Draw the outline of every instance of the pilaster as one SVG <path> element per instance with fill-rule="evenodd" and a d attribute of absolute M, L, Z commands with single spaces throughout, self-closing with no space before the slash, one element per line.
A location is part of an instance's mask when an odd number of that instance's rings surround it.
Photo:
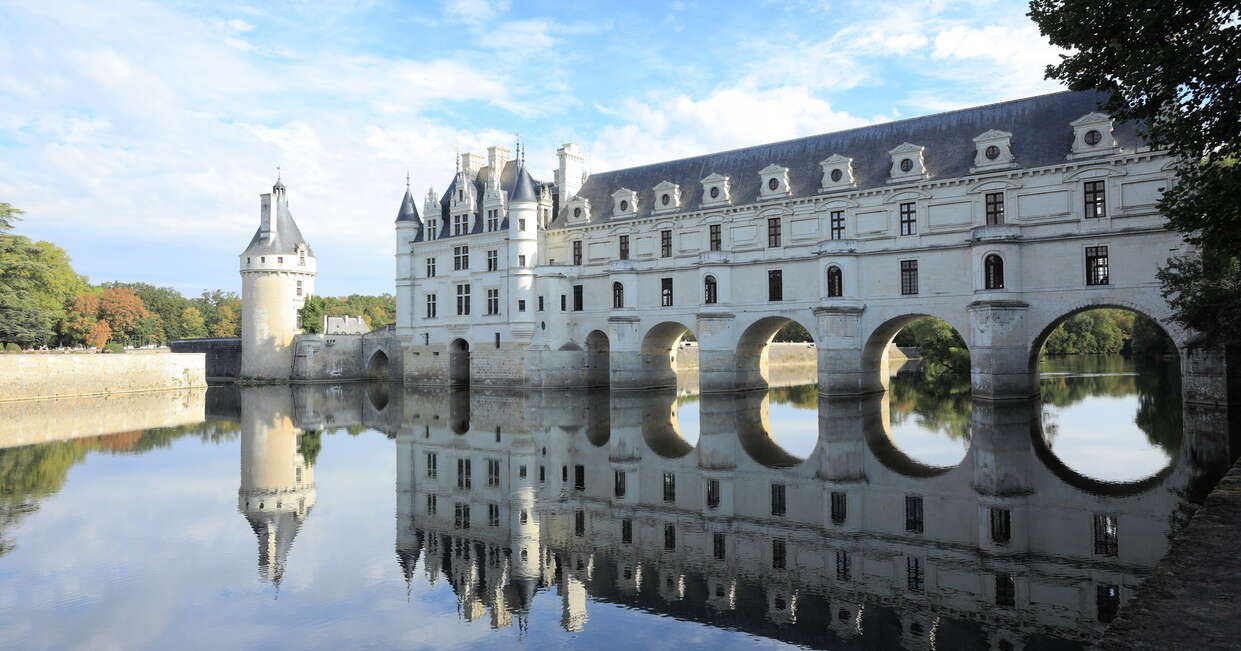
<path fill-rule="evenodd" d="M 986 300 L 972 302 L 968 307 L 971 331 L 970 344 L 972 392 L 975 398 L 992 399 L 1025 399 L 1037 393 L 1036 374 L 1030 368 L 1030 354 L 1026 329 L 1026 315 L 1030 306 L 1024 302 L 1011 300 Z"/>

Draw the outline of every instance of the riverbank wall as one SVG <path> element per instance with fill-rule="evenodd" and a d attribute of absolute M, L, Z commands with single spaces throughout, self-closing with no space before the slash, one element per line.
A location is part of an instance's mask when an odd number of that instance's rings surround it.
<path fill-rule="evenodd" d="M 241 374 L 241 340 L 238 336 L 230 338 L 203 338 L 176 340 L 170 343 L 170 347 L 173 353 L 201 353 L 205 355 L 205 372 L 209 382 L 224 382 L 235 381 Z"/>
<path fill-rule="evenodd" d="M 205 359 L 203 353 L 150 353 L 146 354 L 16 354 L 0 356 L 0 402 L 79 396 L 91 396 L 206 387 Z"/>
<path fill-rule="evenodd" d="M 0 449 L 48 442 L 199 423 L 204 420 L 207 389 L 202 387 L 179 390 L 72 397 L 10 402 L 0 407 L 4 415 L 0 420 Z"/>

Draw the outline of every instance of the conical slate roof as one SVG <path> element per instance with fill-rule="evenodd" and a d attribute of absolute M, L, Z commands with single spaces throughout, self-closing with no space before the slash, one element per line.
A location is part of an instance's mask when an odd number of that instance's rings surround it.
<path fill-rule="evenodd" d="M 251 241 L 242 255 L 275 254 L 295 254 L 299 246 L 304 246 L 308 255 L 313 256 L 313 252 L 291 215 L 284 192 L 284 186 L 279 180 L 273 188 L 274 192 L 272 198 L 274 204 L 271 209 L 275 212 L 273 219 L 276 225 L 275 233 L 270 236 L 265 236 L 261 225 L 256 231 Z"/>
<path fill-rule="evenodd" d="M 408 187 L 403 198 L 396 220 L 398 222 L 406 221 L 421 224 L 421 220 L 415 205 L 414 199 Z"/>
<path fill-rule="evenodd" d="M 534 189 L 534 182 L 522 162 L 518 169 L 516 179 L 512 193 L 510 197 L 510 202 L 538 202 L 538 197 Z"/>

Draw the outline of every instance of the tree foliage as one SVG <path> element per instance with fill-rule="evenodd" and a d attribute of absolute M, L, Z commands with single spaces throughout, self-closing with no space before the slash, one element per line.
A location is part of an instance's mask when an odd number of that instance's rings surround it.
<path fill-rule="evenodd" d="M 21 219 L 19 216 L 25 212 L 12 206 L 8 203 L 0 202 L 0 232 L 13 229 L 15 222 Z"/>
<path fill-rule="evenodd" d="M 1159 205 L 1172 227 L 1201 250 L 1173 257 L 1159 277 L 1178 323 L 1202 333 L 1207 340 L 1225 343 L 1241 342 L 1241 311 L 1235 291 L 1230 297 L 1222 292 L 1241 283 L 1238 254 L 1241 244 L 1241 181 L 1236 164 L 1241 156 L 1241 11 L 1236 0 L 1210 0 L 1199 2 L 1168 2 L 1161 0 L 1031 0 L 1029 15 L 1053 44 L 1071 51 L 1059 64 L 1047 67 L 1047 77 L 1063 81 L 1073 90 L 1100 89 L 1109 95 L 1100 108 L 1117 119 L 1136 121 L 1152 147 L 1167 150 L 1175 160 L 1176 181 L 1163 194 Z"/>
<path fill-rule="evenodd" d="M 322 327 L 323 316 L 361 316 L 369 328 L 376 329 L 395 323 L 396 301 L 394 295 L 386 294 L 371 296 L 354 294 L 346 297 L 332 297 L 308 296 L 303 307 L 299 312 L 303 330 L 309 333 L 319 333 Z"/>

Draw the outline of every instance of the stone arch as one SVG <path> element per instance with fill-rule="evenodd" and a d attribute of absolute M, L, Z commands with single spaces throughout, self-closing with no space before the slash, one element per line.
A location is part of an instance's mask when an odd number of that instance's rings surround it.
<path fill-rule="evenodd" d="M 686 439 L 680 429 L 677 414 L 677 396 L 675 392 L 653 394 L 649 400 L 644 400 L 641 428 L 643 439 L 649 449 L 658 456 L 669 459 L 676 459 L 686 456 L 696 447 Z"/>
<path fill-rule="evenodd" d="M 366 384 L 366 394 L 369 402 L 376 412 L 383 412 L 388 405 L 390 400 L 389 391 L 389 385 L 385 383 L 374 382 Z"/>
<path fill-rule="evenodd" d="M 449 385 L 459 387 L 468 387 L 470 383 L 471 356 L 469 343 L 464 338 L 459 338 L 452 341 L 449 345 L 448 357 Z"/>
<path fill-rule="evenodd" d="M 377 349 L 370 357 L 367 363 L 366 372 L 366 376 L 370 379 L 387 380 L 389 375 L 389 357 L 383 349 Z"/>
<path fill-rule="evenodd" d="M 817 344 L 814 327 L 807 327 L 802 321 L 784 315 L 774 315 L 759 318 L 748 325 L 740 334 L 735 351 L 735 365 L 737 376 L 736 387 L 740 389 L 761 389 L 769 387 L 770 372 L 768 359 L 770 350 L 768 345 L 779 331 L 790 323 L 798 323 L 809 333 L 813 344 Z"/>
<path fill-rule="evenodd" d="M 1064 483 L 1089 494 L 1110 497 L 1126 497 L 1144 494 L 1162 484 L 1178 465 L 1182 456 L 1180 452 L 1171 458 L 1166 466 L 1151 476 L 1132 481 L 1122 482 L 1114 482 L 1095 479 L 1082 474 L 1071 468 L 1060 459 L 1051 448 L 1043 435 L 1042 415 L 1039 409 L 1038 415 L 1033 419 L 1030 434 L 1035 456 L 1045 468 Z"/>
<path fill-rule="evenodd" d="M 869 390 L 886 391 L 888 387 L 888 346 L 903 328 L 920 319 L 930 317 L 939 319 L 947 323 L 964 341 L 968 349 L 971 345 L 969 323 L 962 324 L 932 310 L 910 312 L 889 317 L 871 330 L 866 339 L 863 347 L 861 364 L 865 383 Z"/>
<path fill-rule="evenodd" d="M 610 385 L 610 342 L 606 333 L 597 329 L 591 331 L 586 338 L 586 353 L 585 357 L 586 375 L 586 387 L 602 387 Z"/>
<path fill-rule="evenodd" d="M 769 395 L 752 393 L 741 397 L 742 408 L 737 410 L 737 419 L 736 426 L 738 438 L 742 448 L 752 461 L 762 466 L 775 469 L 786 469 L 798 466 L 807 460 L 788 452 L 773 436 L 770 422 Z"/>
<path fill-rule="evenodd" d="M 691 327 L 678 321 L 663 321 L 653 326 L 644 334 L 640 349 L 641 362 L 646 380 L 642 388 L 651 388 L 677 386 L 677 368 L 678 344 L 686 334 L 694 332 Z"/>
<path fill-rule="evenodd" d="M 1118 309 L 1130 311 L 1148 318 L 1157 323 L 1166 335 L 1170 338 L 1182 357 L 1187 344 L 1187 334 L 1185 330 L 1157 316 L 1166 313 L 1166 306 L 1155 309 L 1123 299 L 1101 297 L 1076 303 L 1062 310 L 1057 310 L 1053 316 L 1033 325 L 1028 331 L 1034 333 L 1028 345 L 1028 368 L 1037 390 L 1039 371 L 1039 362 L 1043 346 L 1050 335 L 1058 326 L 1068 319 L 1083 312 L 1095 309 Z M 1181 368 L 1184 369 L 1184 359 L 1181 359 Z"/>

